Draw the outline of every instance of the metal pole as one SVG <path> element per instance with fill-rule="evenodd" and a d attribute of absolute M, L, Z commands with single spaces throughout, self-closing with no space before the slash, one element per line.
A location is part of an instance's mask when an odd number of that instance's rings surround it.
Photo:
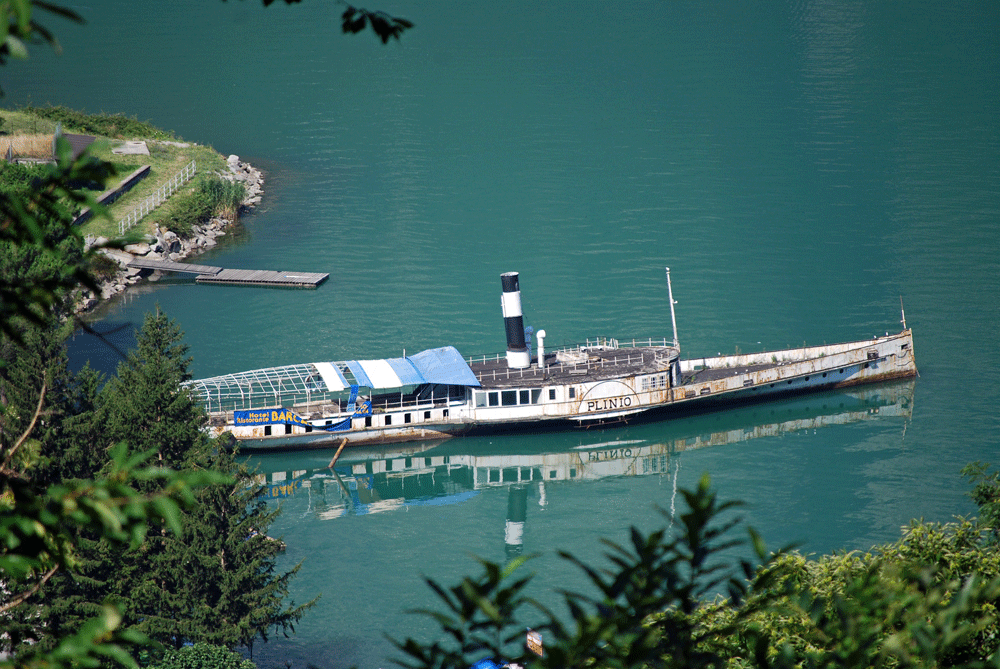
<path fill-rule="evenodd" d="M 675 303 L 672 294 L 672 289 L 670 277 L 670 271 L 669 267 L 665 267 L 668 284 L 668 295 L 670 303 L 670 307 L 673 331 L 673 347 L 679 347 L 675 311 L 674 307 Z"/>

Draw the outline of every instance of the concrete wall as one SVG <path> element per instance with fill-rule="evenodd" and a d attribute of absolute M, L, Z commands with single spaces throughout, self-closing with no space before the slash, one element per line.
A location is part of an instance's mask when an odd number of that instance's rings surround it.
<path fill-rule="evenodd" d="M 132 173 L 115 188 L 106 191 L 96 198 L 98 202 L 105 205 L 109 205 L 131 189 L 140 181 L 149 175 L 151 167 L 147 165 L 139 168 Z M 73 222 L 75 226 L 83 223 L 90 219 L 92 215 L 90 208 L 86 208 Z"/>

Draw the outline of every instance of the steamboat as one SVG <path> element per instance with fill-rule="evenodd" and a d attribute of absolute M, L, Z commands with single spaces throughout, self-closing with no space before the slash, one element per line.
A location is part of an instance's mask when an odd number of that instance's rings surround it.
<path fill-rule="evenodd" d="M 673 329 L 672 340 L 598 338 L 555 350 L 545 348 L 545 330 L 534 333 L 536 347 L 533 353 L 523 323 L 518 272 L 501 274 L 502 306 L 508 348 L 504 354 L 466 358 L 450 345 L 398 358 L 317 362 L 268 368 L 185 382 L 185 386 L 203 403 L 209 415 L 209 430 L 217 436 L 229 432 L 243 450 L 283 450 L 445 439 L 461 435 L 592 427 L 725 408 L 779 396 L 853 386 L 917 376 L 912 337 L 903 317 L 901 333 L 852 342 L 736 355 L 681 359 L 669 268 L 666 272 Z"/>

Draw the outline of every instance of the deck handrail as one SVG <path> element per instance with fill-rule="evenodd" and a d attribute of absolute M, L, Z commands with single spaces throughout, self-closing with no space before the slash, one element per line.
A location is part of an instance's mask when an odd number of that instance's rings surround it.
<path fill-rule="evenodd" d="M 555 349 L 546 349 L 546 354 L 595 350 L 625 350 L 624 355 L 617 355 L 610 357 L 601 356 L 595 359 L 589 358 L 578 361 L 557 361 L 541 367 L 537 365 L 521 368 L 494 369 L 475 374 L 480 381 L 487 380 L 491 381 L 530 378 L 551 374 L 553 370 L 567 371 L 582 370 L 586 373 L 593 367 L 599 368 L 620 364 L 631 365 L 635 354 L 627 349 L 648 348 L 673 348 L 672 343 L 665 339 L 655 340 L 650 338 L 645 341 L 634 339 L 623 344 L 618 339 L 599 337 L 592 340 L 588 339 L 583 343 L 568 345 Z M 506 354 L 497 353 L 492 355 L 474 356 L 466 359 L 470 366 L 476 363 L 499 362 Z M 639 353 L 638 363 L 642 363 L 642 354 Z"/>
<path fill-rule="evenodd" d="M 593 339 L 587 339 L 583 342 L 574 344 L 566 344 L 557 348 L 552 348 L 547 345 L 545 349 L 546 355 L 562 352 L 576 351 L 601 347 L 614 349 L 623 348 L 673 348 L 673 342 L 664 338 L 656 339 L 652 338 L 627 340 L 623 342 L 617 339 L 608 337 L 597 337 Z M 498 362 L 506 357 L 506 352 L 501 353 L 481 354 L 464 357 L 468 364 L 483 363 L 494 361 Z"/>

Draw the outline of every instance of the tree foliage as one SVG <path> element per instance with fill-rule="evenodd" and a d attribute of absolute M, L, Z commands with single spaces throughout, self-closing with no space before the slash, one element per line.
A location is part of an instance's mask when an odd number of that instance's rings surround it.
<path fill-rule="evenodd" d="M 255 669 L 253 662 L 246 660 L 237 653 L 227 648 L 204 643 L 197 643 L 178 649 L 167 649 L 155 663 L 149 665 L 149 669 Z"/>
<path fill-rule="evenodd" d="M 566 623 L 526 594 L 531 577 L 520 574 L 525 559 L 518 558 L 505 566 L 485 561 L 479 578 L 466 577 L 450 588 L 428 579 L 445 610 L 424 609 L 416 612 L 431 617 L 442 629 L 437 641 L 393 641 L 404 656 L 398 663 L 412 669 L 464 668 L 484 659 L 536 667 L 665 667 L 747 669 L 1000 667 L 1000 553 L 983 539 L 983 528 L 971 520 L 945 524 L 912 523 L 898 541 L 864 553 L 842 553 L 813 560 L 790 550 L 767 555 L 758 536 L 749 529 L 749 543 L 726 538 L 741 522 L 719 518 L 731 505 L 718 503 L 704 478 L 696 490 L 683 492 L 689 509 L 673 537 L 664 528 L 645 535 L 633 527 L 628 546 L 607 542 L 610 567 L 601 570 L 562 554 L 580 569 L 597 596 L 562 591 L 572 622 Z M 525 621 L 534 619 L 545 640 L 544 657 L 535 657 L 523 647 Z M 735 548 L 751 545 L 760 565 L 730 557 Z"/>
<path fill-rule="evenodd" d="M 90 254 L 83 252 L 83 240 L 72 224 L 74 211 L 80 207 L 89 207 L 105 217 L 106 213 L 89 191 L 79 190 L 74 185 L 80 182 L 104 184 L 115 173 L 112 165 L 83 154 L 74 160 L 68 141 L 60 137 L 57 142 L 58 163 L 44 168 L 42 175 L 21 192 L 0 191 L 0 270 L 4 274 L 0 286 L 0 331 L 9 338 L 18 339 L 17 320 L 22 319 L 41 325 L 48 314 L 63 315 L 66 293 L 82 285 L 97 292 L 97 283 L 90 270 Z"/>
<path fill-rule="evenodd" d="M 188 452 L 180 447 L 197 428 L 199 419 L 167 429 L 147 421 L 129 428 L 117 406 L 106 413 L 130 444 L 105 441 L 96 449 L 94 437 L 99 434 L 98 376 L 87 371 L 77 383 L 67 382 L 47 341 L 27 342 L 40 362 L 35 368 L 11 364 L 31 327 L 52 330 L 51 319 L 63 316 L 67 293 L 81 286 L 97 291 L 97 282 L 72 221 L 75 211 L 87 205 L 99 215 L 107 215 L 80 183 L 105 185 L 114 168 L 85 154 L 74 159 L 67 141 L 58 139 L 56 164 L 0 193 L 0 344 L 4 357 L 0 387 L 0 614 L 4 623 L 0 645 L 19 652 L 0 661 L 0 667 L 97 667 L 110 660 L 136 667 L 126 647 L 150 640 L 125 624 L 122 605 L 126 595 L 112 556 L 148 553 L 150 534 L 163 538 L 195 533 L 183 524 L 181 510 L 195 503 L 193 487 L 206 485 L 204 502 L 214 491 L 233 502 L 227 512 L 235 521 L 218 529 L 213 539 L 227 542 L 234 563 L 249 570 L 230 580 L 224 598 L 231 599 L 238 588 L 258 587 L 267 603 L 233 615 L 236 642 L 263 636 L 271 623 L 288 630 L 305 608 L 282 605 L 291 574 L 273 575 L 274 544 L 242 533 L 255 524 L 263 537 L 268 520 L 253 503 L 235 506 L 254 499 L 233 494 L 247 482 L 245 471 L 234 478 L 219 477 L 232 463 L 218 467 L 203 461 L 194 469 L 171 469 L 171 457 L 192 463 L 205 455 L 197 438 Z M 30 43 L 45 42 L 58 51 L 56 37 L 36 19 L 39 13 L 84 23 L 75 11 L 44 0 L 7 0 L 0 3 L 0 66 L 12 58 L 26 58 Z M 356 9 L 351 20 L 343 14 L 345 32 L 360 32 L 367 21 L 384 42 L 412 26 L 408 21 Z M 159 393 L 152 402 L 134 403 L 130 408 L 167 419 L 192 418 L 187 399 L 175 386 L 173 398 Z M 257 547 L 255 561 L 240 565 L 240 545 Z M 214 556 L 201 554 L 191 557 L 223 564 L 226 548 Z M 55 582 L 61 579 L 72 595 L 61 600 Z M 179 368 L 168 365 L 160 381 L 175 377 Z M 128 389 L 119 386 L 119 400 L 124 401 Z M 101 573 L 85 573 L 87 564 Z M 106 588 L 116 582 L 118 592 Z"/>
<path fill-rule="evenodd" d="M 979 521 L 994 544 L 1000 544 L 1000 471 L 993 471 L 990 465 L 979 461 L 968 464 L 961 472 L 973 483 L 973 489 L 969 494 L 979 509 Z"/>
<path fill-rule="evenodd" d="M 140 527 L 144 533 L 126 546 L 108 540 L 107 532 L 83 525 L 72 535 L 73 570 L 49 574 L 44 587 L 13 607 L 6 628 L 10 645 L 20 652 L 53 652 L 60 640 L 77 634 L 106 603 L 114 605 L 122 625 L 142 638 L 176 648 L 188 642 L 251 647 L 257 638 L 267 640 L 272 630 L 289 633 L 313 602 L 300 606 L 287 602 L 290 582 L 299 568 L 278 572 L 275 561 L 284 546 L 265 534 L 279 510 L 269 510 L 263 499 L 264 487 L 254 482 L 249 470 L 202 432 L 206 416 L 180 383 L 189 378 L 189 359 L 179 327 L 162 313 L 148 315 L 137 337 L 137 348 L 120 364 L 117 375 L 94 396 L 92 373 L 65 395 L 68 407 L 52 401 L 39 436 L 31 471 L 36 481 L 62 478 L 84 481 L 112 467 L 106 446 L 119 442 L 120 458 L 151 457 L 162 472 L 200 472 L 203 484 L 189 494 L 188 508 L 175 512 L 169 524 L 153 518 Z M 5 368 L 10 381 L 30 380 L 30 369 L 51 369 L 52 378 L 66 378 L 64 348 L 40 345 L 30 350 L 20 346 L 17 357 L 24 362 L 27 377 L 20 374 L 21 363 L 16 361 Z M 131 484 L 138 492 L 152 499 L 165 493 L 161 480 L 142 477 Z M 30 391 L 11 398 L 10 407 L 28 405 L 38 397 Z M 39 337 L 30 333 L 24 340 L 32 343 Z M 79 446 L 63 453 L 66 444 Z M 98 445 L 84 452 L 85 444 Z"/>

